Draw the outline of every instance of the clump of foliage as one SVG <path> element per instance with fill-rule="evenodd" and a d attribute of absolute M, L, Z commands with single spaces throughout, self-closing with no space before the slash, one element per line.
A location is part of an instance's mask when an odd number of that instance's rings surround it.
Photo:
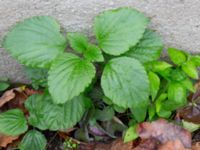
<path fill-rule="evenodd" d="M 129 141 L 138 136 L 132 134 L 135 129 L 134 125 L 145 120 L 154 120 L 160 117 L 169 118 L 174 110 L 187 104 L 187 96 L 189 91 L 194 92 L 193 80 L 198 79 L 197 67 L 200 66 L 200 56 L 193 56 L 183 51 L 172 48 L 168 48 L 168 53 L 172 63 L 159 60 L 163 47 L 163 43 L 160 37 L 152 30 L 148 28 L 149 19 L 143 14 L 131 8 L 119 8 L 101 13 L 94 19 L 93 32 L 97 42 L 91 43 L 89 39 L 85 34 L 76 32 L 67 32 L 66 36 L 60 32 L 60 26 L 54 18 L 47 16 L 38 16 L 27 19 L 13 27 L 13 28 L 7 35 L 3 43 L 3 47 L 14 57 L 23 64 L 29 68 L 28 73 L 36 88 L 45 87 L 45 93 L 42 95 L 33 95 L 26 100 L 25 106 L 29 113 L 28 120 L 24 115 L 20 109 L 9 110 L 0 114 L 0 133 L 8 135 L 18 135 L 24 133 L 28 130 L 28 124 L 40 130 L 49 130 L 54 131 L 61 130 L 65 130 L 74 126 L 80 121 L 86 123 L 86 122 L 92 126 L 97 125 L 98 121 L 106 121 L 110 120 L 118 113 L 130 112 L 128 116 L 131 120 L 129 122 L 130 127 L 125 134 L 125 141 Z M 20 150 L 33 148 L 37 145 L 38 149 L 45 150 L 46 139 L 38 130 L 32 130 L 26 133 L 21 144 Z M 115 137 L 114 132 L 110 137 Z"/>

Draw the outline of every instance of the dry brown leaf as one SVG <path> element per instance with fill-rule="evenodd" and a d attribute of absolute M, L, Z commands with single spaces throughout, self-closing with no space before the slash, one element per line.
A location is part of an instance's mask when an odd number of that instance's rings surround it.
<path fill-rule="evenodd" d="M 160 143 L 159 141 L 154 138 L 149 138 L 151 139 L 147 139 L 142 141 L 141 142 L 137 147 L 133 148 L 133 150 L 157 150 Z"/>
<path fill-rule="evenodd" d="M 13 99 L 15 96 L 14 89 L 13 89 L 6 91 L 0 98 L 0 107 L 1 107 L 6 103 Z"/>
<path fill-rule="evenodd" d="M 178 140 L 171 141 L 173 140 L 169 141 L 168 141 L 164 144 L 160 146 L 159 146 L 158 150 L 186 150 L 180 140 L 176 139 Z"/>
<path fill-rule="evenodd" d="M 7 145 L 11 143 L 15 140 L 19 138 L 19 136 L 9 136 L 0 134 L 0 147 L 6 147 Z"/>
<path fill-rule="evenodd" d="M 28 96 L 30 96 L 36 94 L 43 94 L 43 92 L 41 91 L 27 88 L 24 90 L 24 93 Z"/>
<path fill-rule="evenodd" d="M 198 142 L 194 144 L 193 143 L 192 150 L 200 150 L 200 142 Z"/>
<path fill-rule="evenodd" d="M 94 147 L 96 148 L 90 149 L 79 149 L 82 150 L 136 150 L 134 149 L 140 142 L 140 140 L 138 139 L 134 141 L 126 143 L 124 143 L 122 139 L 118 138 L 120 139 L 117 139 L 114 141 L 108 144 L 98 143 L 94 144 Z M 91 145 L 90 148 L 92 148 Z M 146 148 L 145 150 L 147 150 Z"/>
<path fill-rule="evenodd" d="M 184 129 L 177 125 L 170 123 L 163 119 L 160 119 L 156 121 L 149 123 L 151 122 L 144 122 L 140 124 L 139 125 L 137 129 L 138 135 L 143 139 L 155 138 L 156 139 L 163 144 L 164 144 L 169 141 L 180 140 L 182 144 L 183 144 L 185 148 L 191 148 L 191 133 L 185 129 Z"/>

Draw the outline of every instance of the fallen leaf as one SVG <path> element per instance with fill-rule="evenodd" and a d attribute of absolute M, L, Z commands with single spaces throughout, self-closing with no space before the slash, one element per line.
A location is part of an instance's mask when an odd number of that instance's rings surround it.
<path fill-rule="evenodd" d="M 14 89 L 13 89 L 6 91 L 0 98 L 0 107 L 1 107 L 6 103 L 13 99 L 15 96 Z"/>
<path fill-rule="evenodd" d="M 175 139 L 177 140 L 172 140 L 168 141 L 164 144 L 163 145 L 159 146 L 158 150 L 186 150 L 183 145 L 179 139 Z"/>
<path fill-rule="evenodd" d="M 21 86 L 21 87 L 14 88 L 5 92 L 0 99 L 0 107 L 1 107 L 7 103 L 5 110 L 9 109 L 20 108 L 26 115 L 27 111 L 24 106 L 24 103 L 26 99 L 30 96 L 34 94 L 40 94 L 43 92 L 27 88 L 25 86 Z"/>
<path fill-rule="evenodd" d="M 192 150 L 200 150 L 200 142 L 198 142 L 192 145 Z"/>
<path fill-rule="evenodd" d="M 156 121 L 149 123 L 151 122 L 144 122 L 140 124 L 139 125 L 137 129 L 138 135 L 143 139 L 155 138 L 156 139 L 163 144 L 164 144 L 169 141 L 173 140 L 180 140 L 182 144 L 183 144 L 185 148 L 191 148 L 191 133 L 185 129 L 184 129 L 179 126 L 172 123 L 168 123 L 167 121 L 163 119 L 160 119 Z"/>
<path fill-rule="evenodd" d="M 119 138 L 110 143 L 109 144 L 99 143 L 94 144 L 94 148 L 92 149 L 83 149 L 86 150 L 135 150 L 134 148 L 140 143 L 140 139 L 135 140 L 131 142 L 126 143 L 125 144 L 121 138 Z M 147 150 L 149 149 L 144 149 Z"/>
<path fill-rule="evenodd" d="M 15 140 L 19 138 L 19 136 L 9 136 L 0 134 L 0 147 L 6 147 L 7 145 L 11 143 Z"/>
<path fill-rule="evenodd" d="M 195 85 L 196 92 L 195 93 L 191 93 L 188 98 L 188 100 L 190 103 L 185 107 L 177 110 L 177 116 L 181 119 L 185 120 L 185 121 L 194 123 L 195 124 L 200 124 L 200 79 Z"/>
<path fill-rule="evenodd" d="M 157 150 L 160 143 L 159 141 L 154 138 L 150 138 L 150 139 L 143 140 L 137 147 L 133 148 L 133 150 Z"/>
<path fill-rule="evenodd" d="M 24 91 L 24 93 L 28 96 L 29 96 L 36 94 L 43 94 L 43 91 L 36 90 L 28 88 L 27 87 Z"/>

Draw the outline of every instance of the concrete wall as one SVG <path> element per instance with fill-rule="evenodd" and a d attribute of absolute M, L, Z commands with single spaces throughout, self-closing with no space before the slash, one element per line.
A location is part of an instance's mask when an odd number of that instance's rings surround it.
<path fill-rule="evenodd" d="M 49 15 L 53 16 L 58 19 L 63 26 L 69 31 L 80 31 L 90 33 L 91 29 L 92 21 L 95 15 L 102 11 L 106 9 L 114 8 L 124 6 L 130 6 L 138 9 L 143 12 L 148 16 L 152 18 L 151 27 L 157 30 L 158 34 L 159 32 L 163 38 L 166 45 L 172 47 L 172 46 L 193 52 L 200 53 L 200 0 L 0 0 L 0 41 L 12 25 L 19 21 L 31 16 L 40 15 Z M 27 81 L 24 76 L 21 65 L 17 64 L 3 49 L 0 49 L 0 77 L 5 76 L 9 77 L 12 81 L 16 82 L 25 82 Z"/>

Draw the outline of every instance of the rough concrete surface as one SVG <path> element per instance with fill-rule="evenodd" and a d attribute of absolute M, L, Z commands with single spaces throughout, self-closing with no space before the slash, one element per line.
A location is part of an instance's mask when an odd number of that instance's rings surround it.
<path fill-rule="evenodd" d="M 152 18 L 151 27 L 159 32 L 163 38 L 166 45 L 172 47 L 172 46 L 193 52 L 200 52 L 200 0 L 0 0 L 0 41 L 2 39 L 11 26 L 15 24 L 16 22 L 28 17 L 38 15 L 50 15 L 58 19 L 63 26 L 69 31 L 80 31 L 88 33 L 91 33 L 91 28 L 93 19 L 95 15 L 102 11 L 107 9 L 119 7 L 124 6 L 134 7 L 143 12 L 148 16 Z M 25 82 L 26 80 L 22 71 L 22 67 L 14 60 L 2 49 L 0 49 L 0 77 L 5 76 L 9 77 L 12 81 Z"/>

